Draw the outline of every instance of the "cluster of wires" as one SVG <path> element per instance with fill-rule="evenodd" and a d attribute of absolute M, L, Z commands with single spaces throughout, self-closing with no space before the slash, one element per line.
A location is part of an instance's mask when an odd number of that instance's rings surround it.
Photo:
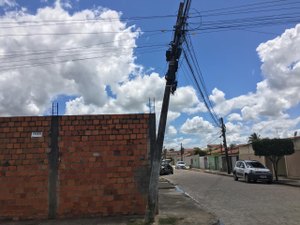
<path fill-rule="evenodd" d="M 195 26 L 195 28 L 188 30 L 200 34 L 214 32 L 226 31 L 233 30 L 244 30 L 252 28 L 258 28 L 277 25 L 291 24 L 300 22 L 300 16 L 299 12 L 300 6 L 300 1 L 276 0 L 278 1 L 268 1 L 255 3 L 232 7 L 222 8 L 211 10 L 203 11 L 192 14 L 189 18 L 192 19 L 196 19 L 197 18 L 201 20 L 200 22 L 191 22 L 190 25 Z"/>
<path fill-rule="evenodd" d="M 213 108 L 213 105 L 209 98 L 209 96 L 207 88 L 196 56 L 192 41 L 189 34 L 186 34 L 183 49 L 183 53 L 184 61 L 186 64 L 188 70 L 191 75 L 191 82 L 198 92 L 200 96 L 200 98 L 203 102 L 204 103 L 213 122 L 217 127 L 220 127 L 219 117 L 218 117 Z"/>
<path fill-rule="evenodd" d="M 185 39 L 183 51 L 183 56 L 185 64 L 181 63 L 187 68 L 189 76 L 188 79 L 193 85 L 197 91 L 207 110 L 212 120 L 216 127 L 221 127 L 220 120 L 214 109 L 212 102 L 210 101 L 206 85 L 198 62 L 190 35 L 233 30 L 246 30 L 250 28 L 257 28 L 275 25 L 287 24 L 300 22 L 300 16 L 299 12 L 300 6 L 300 2 L 283 0 L 278 0 L 276 1 L 268 1 L 248 4 L 240 6 L 215 9 L 190 14 L 189 19 L 189 25 Z M 194 19 L 200 19 L 200 22 L 193 22 Z"/>
<path fill-rule="evenodd" d="M 0 71 L 2 72 L 10 70 L 28 68 L 35 67 L 58 64 L 70 62 L 75 62 L 89 60 L 102 59 L 106 58 L 127 56 L 130 52 L 133 47 L 128 45 L 128 46 L 123 45 L 117 47 L 112 45 L 113 42 L 104 42 L 92 45 L 80 46 L 68 48 L 51 49 L 39 50 L 35 51 L 29 50 L 20 50 L 12 51 L 8 53 L 0 54 Z M 133 49 L 137 50 L 141 50 L 135 55 L 144 54 L 150 54 L 156 52 L 163 52 L 168 44 L 162 44 L 157 44 L 141 45 Z"/>
<path fill-rule="evenodd" d="M 204 10 L 194 13 L 190 13 L 189 18 L 189 24 L 197 27 L 188 30 L 191 31 L 202 33 L 230 30 L 265 27 L 265 26 L 285 24 L 296 23 L 300 21 L 300 16 L 299 12 L 300 6 L 300 2 L 291 0 L 274 0 L 229 7 L 210 10 Z M 110 33 L 119 33 L 123 31 L 114 31 L 90 32 L 74 32 L 68 33 L 64 32 L 56 33 L 40 33 L 36 32 L 24 33 L 8 33 L 11 28 L 37 27 L 36 28 L 48 26 L 65 26 L 86 24 L 113 23 L 120 21 L 126 23 L 135 23 L 139 21 L 149 20 L 153 21 L 158 20 L 173 19 L 177 17 L 174 13 L 170 15 L 137 16 L 133 17 L 111 18 L 73 19 L 75 20 L 24 20 L 17 18 L 14 20 L 9 19 L 0 21 L 0 29 L 6 29 L 5 34 L 0 35 L 0 37 L 47 35 L 76 35 Z M 159 29 L 145 30 L 142 32 L 147 33 L 172 32 L 172 29 L 159 28 Z M 200 22 L 192 22 L 196 20 L 200 20 Z M 232 19 L 228 19 L 229 16 Z"/>

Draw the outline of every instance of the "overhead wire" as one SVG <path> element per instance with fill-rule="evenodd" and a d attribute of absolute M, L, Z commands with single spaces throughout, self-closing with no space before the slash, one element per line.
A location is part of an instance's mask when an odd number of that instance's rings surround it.
<path fill-rule="evenodd" d="M 281 0 L 277 2 L 282 2 L 279 4 L 266 5 L 265 3 L 260 3 L 265 5 L 259 5 L 261 4 L 257 3 L 251 7 L 250 7 L 246 5 L 237 7 L 233 7 L 225 8 L 222 10 L 215 10 L 201 11 L 201 15 L 200 16 L 197 12 L 197 16 L 190 16 L 190 18 L 202 17 L 223 16 L 230 15 L 230 16 L 239 14 L 243 14 L 260 13 L 264 13 L 273 12 L 277 10 L 281 11 L 281 12 L 285 10 L 292 11 L 298 8 L 296 7 L 291 8 L 290 5 L 296 5 L 300 4 L 300 2 L 286 2 L 285 0 L 284 4 Z M 276 1 L 271 1 L 273 2 L 268 2 L 271 3 L 276 3 Z M 290 6 L 286 8 L 283 7 L 286 6 Z M 209 13 L 210 12 L 214 12 L 213 13 Z M 207 12 L 209 12 L 208 13 L 204 13 Z"/>
<path fill-rule="evenodd" d="M 138 21 L 141 20 L 157 19 L 170 18 L 174 18 L 178 15 L 173 14 L 175 15 L 169 14 L 171 15 L 162 15 L 142 16 L 128 17 L 108 18 L 100 18 L 102 17 L 95 18 L 75 19 L 59 19 L 53 20 L 55 19 L 47 20 L 22 20 L 22 17 L 19 18 L 7 18 L 11 20 L 15 19 L 15 21 L 0 21 L 0 25 L 3 24 L 10 24 L 15 25 L 16 23 L 24 26 L 27 25 L 35 25 L 39 26 L 50 25 L 63 25 L 68 24 L 66 25 L 77 23 L 90 23 L 107 22 L 109 23 L 117 21 L 118 22 Z M 0 27 L 1 28 L 15 28 L 15 26 L 13 27 Z"/>
<path fill-rule="evenodd" d="M 0 60 L 1 58 L 0 65 L 4 60 L 9 60 L 9 62 L 13 62 L 14 60 L 18 61 L 18 58 L 25 57 L 36 56 L 41 57 L 37 59 L 41 59 L 44 55 L 50 55 L 58 57 L 60 56 L 61 57 L 70 56 L 74 54 L 91 53 L 99 53 L 99 51 L 107 51 L 119 49 L 130 49 L 135 50 L 139 49 L 152 48 L 159 48 L 164 47 L 167 45 L 165 44 L 158 44 L 154 45 L 147 45 L 133 46 L 135 45 L 129 46 L 124 45 L 118 46 L 110 46 L 92 45 L 92 47 L 88 47 L 84 46 L 75 48 L 55 49 L 56 50 L 32 51 L 26 52 L 26 50 L 23 54 L 21 53 L 22 52 L 13 54 L 13 53 L 6 54 L 0 55 Z"/>
<path fill-rule="evenodd" d="M 212 143 L 216 140 L 220 138 L 221 138 L 222 133 L 220 132 L 214 135 L 211 136 L 218 136 L 216 137 L 215 137 L 207 141 L 207 143 Z"/>
<path fill-rule="evenodd" d="M 246 4 L 236 6 L 224 7 L 214 9 L 206 10 L 204 10 L 200 11 L 205 13 L 210 12 L 219 12 L 231 10 L 239 10 L 245 8 L 243 9 L 247 10 L 251 9 L 251 7 L 258 7 L 258 6 L 262 8 L 263 7 L 271 7 L 268 5 L 274 5 L 274 3 L 280 2 L 282 3 L 287 1 L 284 0 L 272 0 L 268 1 L 254 3 Z M 191 12 L 190 14 L 192 14 Z"/>
<path fill-rule="evenodd" d="M 115 34 L 124 33 L 128 30 L 123 30 L 121 31 L 108 31 L 90 32 L 69 32 L 43 33 L 12 33 L 0 34 L 1 39 L 2 38 L 15 37 L 22 37 L 41 36 L 56 36 L 75 35 L 92 35 L 111 34 Z M 173 32 L 173 30 L 161 29 L 157 29 L 155 30 L 146 30 L 142 32 L 145 33 L 154 33 L 169 32 Z M 138 31 L 137 31 L 135 32 L 140 32 Z"/>
<path fill-rule="evenodd" d="M 7 70 L 12 70 L 42 66 L 58 64 L 70 62 L 82 61 L 85 60 L 98 59 L 112 57 L 119 57 L 123 55 L 128 55 L 128 53 L 121 53 L 117 52 L 113 54 L 109 51 L 99 55 L 99 52 L 90 52 L 78 54 L 63 55 L 57 56 L 52 56 L 41 58 L 35 58 L 25 59 L 13 61 L 9 61 L 4 63 L 2 61 L 0 64 L 0 72 L 9 71 Z M 165 47 L 165 45 L 156 45 L 158 46 L 153 46 L 147 50 L 145 50 L 141 53 L 138 53 L 138 55 L 148 54 L 150 53 L 163 51 Z M 51 59 L 54 61 L 49 61 Z M 150 47 L 152 46 L 147 46 Z"/>
<path fill-rule="evenodd" d="M 203 90 L 201 87 L 200 83 L 197 78 L 193 67 L 192 64 L 189 59 L 185 50 L 183 50 L 183 52 L 184 58 L 190 71 L 196 85 L 196 89 L 197 89 L 208 111 L 211 118 L 217 127 L 221 126 L 220 125 L 218 120 L 213 110 L 210 106 L 209 99 L 207 99 Z"/>

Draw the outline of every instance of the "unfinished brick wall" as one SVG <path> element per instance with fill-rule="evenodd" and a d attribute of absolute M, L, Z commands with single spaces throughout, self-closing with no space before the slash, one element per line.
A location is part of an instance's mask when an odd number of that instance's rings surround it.
<path fill-rule="evenodd" d="M 154 115 L 136 114 L 138 115 L 101 115 L 79 116 L 66 116 L 58 117 L 58 158 L 51 158 L 51 154 L 56 151 L 53 147 L 53 134 L 51 117 L 34 117 L 0 118 L 0 219 L 21 218 L 19 219 L 57 217 L 103 216 L 144 214 L 146 207 L 148 188 L 150 151 L 155 133 L 155 120 Z M 31 134 L 36 131 L 43 132 L 43 137 L 31 138 Z M 58 173 L 53 177 L 53 171 Z M 53 164 L 53 159 L 58 162 Z"/>
<path fill-rule="evenodd" d="M 43 218 L 47 217 L 48 213 L 47 209 L 48 207 L 47 203 L 48 193 L 47 187 L 48 183 L 48 163 L 46 155 L 46 150 L 48 146 L 48 129 L 50 125 L 50 117 L 15 117 L 13 118 L 0 118 L 0 219 L 19 218 Z M 40 138 L 31 138 L 32 132 L 42 132 L 46 135 Z"/>

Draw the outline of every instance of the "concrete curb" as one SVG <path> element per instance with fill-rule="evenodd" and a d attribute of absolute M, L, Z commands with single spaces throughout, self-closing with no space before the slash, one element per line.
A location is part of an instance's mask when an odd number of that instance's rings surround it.
<path fill-rule="evenodd" d="M 274 184 L 285 185 L 287 186 L 296 187 L 300 188 L 300 184 L 287 183 L 287 182 L 282 181 L 278 180 L 280 181 L 273 181 Z"/>

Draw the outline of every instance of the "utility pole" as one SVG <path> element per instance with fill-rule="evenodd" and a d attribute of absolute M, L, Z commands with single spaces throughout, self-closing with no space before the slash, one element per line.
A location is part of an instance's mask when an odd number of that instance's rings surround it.
<path fill-rule="evenodd" d="M 222 132 L 223 142 L 225 153 L 227 168 L 227 173 L 230 174 L 231 172 L 231 166 L 228 154 L 228 151 L 226 139 L 226 127 L 224 123 L 223 118 L 220 118 Z"/>
<path fill-rule="evenodd" d="M 155 151 L 153 155 L 151 172 L 150 176 L 149 187 L 148 208 L 145 217 L 145 221 L 147 225 L 154 222 L 155 215 L 158 210 L 157 206 L 158 204 L 158 185 L 160 165 L 161 156 L 164 139 L 166 125 L 167 119 L 167 115 L 169 106 L 170 94 L 175 92 L 177 87 L 176 73 L 178 68 L 178 63 L 181 53 L 181 47 L 183 42 L 186 29 L 186 22 L 191 2 L 191 0 L 186 0 L 180 3 L 177 18 L 176 24 L 174 27 L 174 35 L 173 40 L 170 44 L 170 48 L 166 52 L 166 61 L 169 63 L 168 70 L 165 77 L 166 83 L 163 100 L 160 118 L 157 137 L 156 142 Z"/>
<path fill-rule="evenodd" d="M 181 145 L 180 151 L 181 155 L 181 161 L 183 161 L 183 156 L 184 150 L 182 146 L 182 142 Z"/>

